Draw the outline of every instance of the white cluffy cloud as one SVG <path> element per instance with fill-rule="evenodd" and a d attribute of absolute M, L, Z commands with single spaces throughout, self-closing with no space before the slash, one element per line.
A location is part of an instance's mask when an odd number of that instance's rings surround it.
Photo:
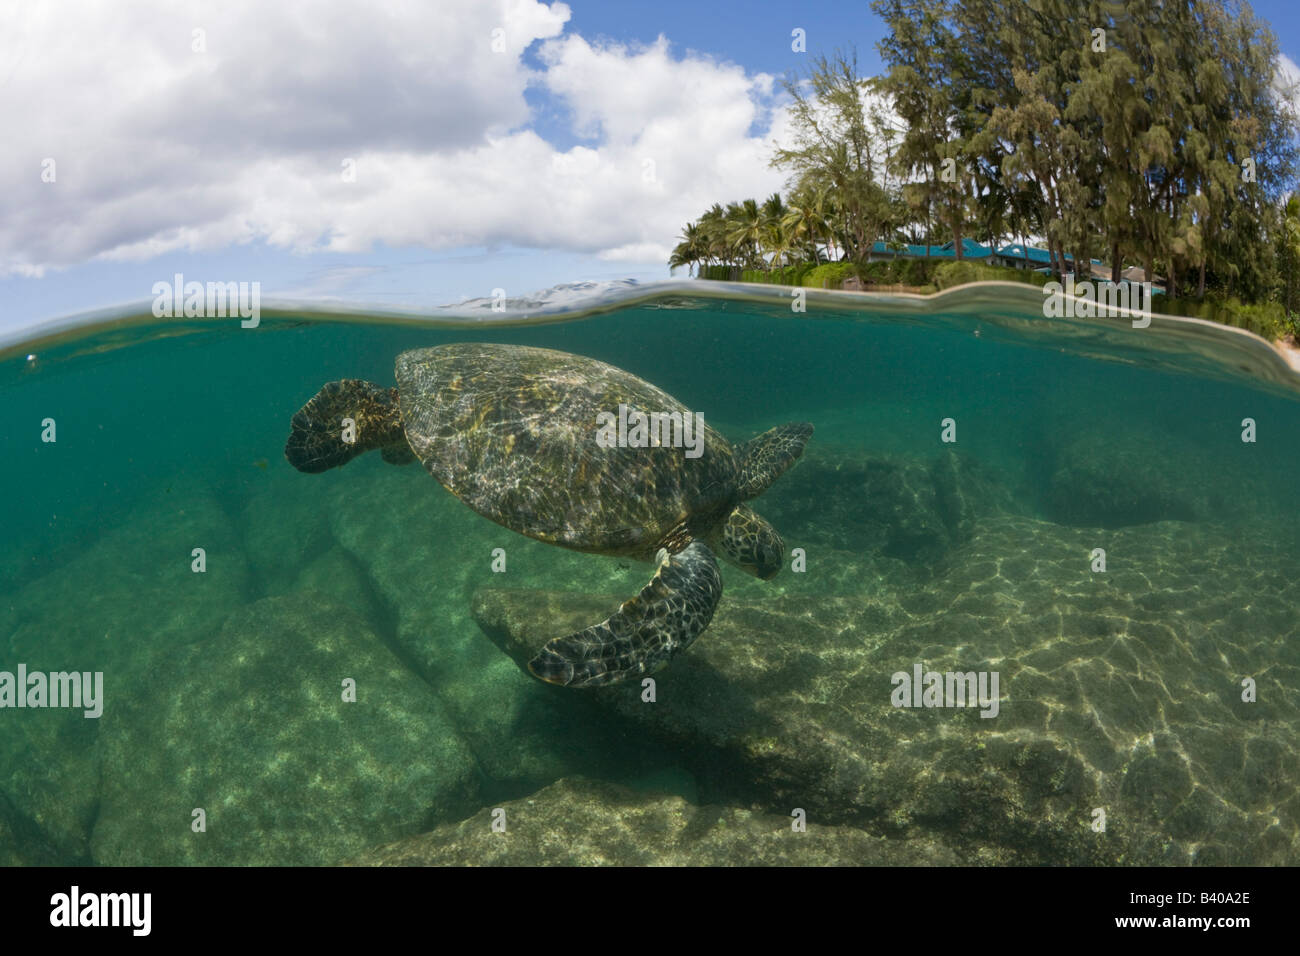
<path fill-rule="evenodd" d="M 1288 97 L 1288 101 L 1295 112 L 1300 116 L 1300 67 L 1290 58 L 1284 54 L 1279 54 L 1276 66 L 1276 71 L 1274 87 L 1283 97 Z"/>
<path fill-rule="evenodd" d="M 441 0 L 431 4 L 386 0 L 328 6 L 303 0 L 228 0 L 218 5 L 151 0 L 122 4 L 69 0 L 54 5 L 7 4 L 0 8 L 0 120 L 8 143 L 0 156 L 0 274 L 35 274 L 92 260 L 139 260 L 178 250 L 211 250 L 259 240 L 294 251 L 364 252 L 378 245 L 439 248 L 510 244 L 599 254 L 613 261 L 663 261 L 683 223 L 715 201 L 764 195 L 781 186 L 782 175 L 770 168 L 771 142 L 751 131 L 769 124 L 774 80 L 696 55 L 674 59 L 664 38 L 644 49 L 592 43 L 566 30 L 568 7 L 529 0 Z M 572 122 L 577 145 L 559 147 L 539 136 L 525 91 L 531 87 Z M 540 69 L 530 67 L 523 53 L 536 42 Z"/>

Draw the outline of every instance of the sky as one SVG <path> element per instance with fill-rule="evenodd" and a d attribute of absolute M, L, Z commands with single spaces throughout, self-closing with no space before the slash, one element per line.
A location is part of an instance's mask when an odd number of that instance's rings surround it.
<path fill-rule="evenodd" d="M 259 282 L 262 296 L 421 307 L 492 295 L 497 288 L 514 297 L 569 281 L 668 278 L 666 259 L 683 225 L 716 201 L 765 196 L 785 185 L 785 175 L 768 164 L 775 144 L 788 135 L 781 78 L 806 69 L 815 54 L 855 48 L 864 74 L 881 69 L 876 43 L 885 31 L 866 1 L 749 2 L 468 0 L 339 2 L 212 0 L 25 0 L 0 7 L 0 333 L 87 309 L 149 300 L 156 281 Z M 1271 0 L 1253 5 L 1276 32 L 1289 70 L 1300 60 L 1300 3 Z M 794 31 L 803 30 L 806 53 L 794 50 Z"/>

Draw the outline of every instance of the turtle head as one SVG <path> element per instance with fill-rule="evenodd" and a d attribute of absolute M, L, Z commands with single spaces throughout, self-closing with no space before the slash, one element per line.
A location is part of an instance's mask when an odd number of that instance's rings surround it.
<path fill-rule="evenodd" d="M 730 563 L 753 575 L 765 580 L 774 577 L 781 569 L 785 552 L 784 542 L 780 534 L 764 519 L 745 505 L 740 505 L 732 510 L 727 519 L 709 538 L 710 547 Z"/>

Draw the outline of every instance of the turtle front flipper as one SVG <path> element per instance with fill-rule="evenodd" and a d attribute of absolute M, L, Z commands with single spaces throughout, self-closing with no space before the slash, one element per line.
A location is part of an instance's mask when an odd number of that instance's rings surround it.
<path fill-rule="evenodd" d="M 636 597 L 624 603 L 608 620 L 570 635 L 549 641 L 529 664 L 530 671 L 541 680 L 565 686 L 578 687 L 600 686 L 656 671 L 675 654 L 689 646 L 708 627 L 722 592 L 721 578 L 715 557 L 704 543 L 695 541 L 676 554 L 659 551 L 660 563 L 653 578 Z"/>
<path fill-rule="evenodd" d="M 738 480 L 738 496 L 741 501 L 749 500 L 761 494 L 802 455 L 806 443 L 813 433 L 814 425 L 806 422 L 795 422 L 778 426 L 763 433 L 740 447 L 737 452 L 737 457 L 740 462 L 740 472 Z"/>
<path fill-rule="evenodd" d="M 343 465 L 358 455 L 377 448 L 385 450 L 384 459 L 398 465 L 411 457 L 405 438 L 398 403 L 397 390 L 360 380 L 347 379 L 328 383 L 293 416 L 290 435 L 285 446 L 285 457 L 298 471 L 317 473 Z"/>

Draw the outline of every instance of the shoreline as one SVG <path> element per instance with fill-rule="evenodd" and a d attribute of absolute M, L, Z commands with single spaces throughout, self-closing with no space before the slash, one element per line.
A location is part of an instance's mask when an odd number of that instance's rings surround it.
<path fill-rule="evenodd" d="M 921 298 L 928 298 L 968 286 L 997 284 L 1008 285 L 1022 285 L 1006 280 L 977 280 L 947 289 L 936 289 L 931 286 L 911 286 L 903 284 L 873 284 L 868 287 L 846 288 L 808 287 L 820 292 L 830 292 L 851 295 L 906 295 Z M 1225 323 L 1193 316 L 1172 315 L 1156 311 L 1155 314 L 1170 318 L 1193 319 L 1252 335 L 1267 343 L 1292 371 L 1300 376 L 1300 340 L 1289 340 L 1285 338 L 1267 338 L 1249 330 Z M 800 288 L 796 286 L 783 286 L 777 283 L 731 283 L 765 287 Z M 723 280 L 702 279 L 697 276 L 690 281 L 719 282 Z"/>
<path fill-rule="evenodd" d="M 1300 344 L 1282 339 L 1275 339 L 1270 343 L 1274 349 L 1294 371 L 1300 374 Z"/>

